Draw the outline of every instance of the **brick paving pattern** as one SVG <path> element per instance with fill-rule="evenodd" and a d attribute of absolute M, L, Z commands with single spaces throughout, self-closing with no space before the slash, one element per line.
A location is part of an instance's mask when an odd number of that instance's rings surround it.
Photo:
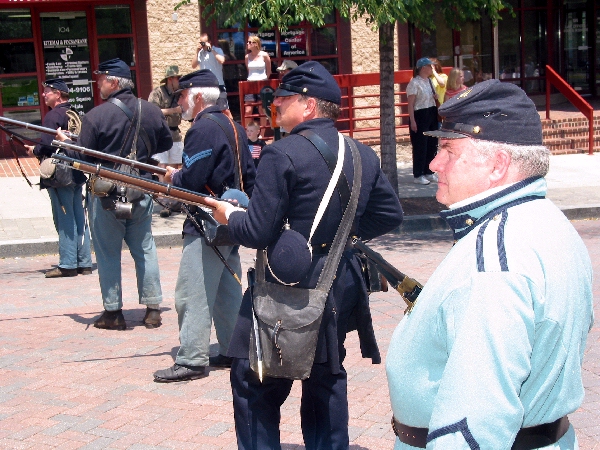
<path fill-rule="evenodd" d="M 21 449 L 236 449 L 228 370 L 211 369 L 207 378 L 175 384 L 159 384 L 152 381 L 153 371 L 171 366 L 178 347 L 177 320 L 173 297 L 181 250 L 175 247 L 158 249 L 164 295 L 162 328 L 149 330 L 140 325 L 145 310 L 137 304 L 133 263 L 128 253 L 124 252 L 124 312 L 128 327 L 124 332 L 95 329 L 92 324 L 102 308 L 96 270 L 92 276 L 46 280 L 42 273 L 58 261 L 55 255 L 0 260 L 0 325 L 0 448 Z M 348 356 L 345 363 L 349 376 L 350 432 L 352 450 L 393 448 L 394 438 L 389 423 L 391 413 L 384 365 L 372 365 L 361 358 L 356 333 L 348 337 Z M 388 235 L 376 241 L 376 249 L 403 271 L 425 282 L 453 244 L 448 231 L 426 234 Z M 583 450 L 600 449 L 600 326 L 597 322 L 589 337 L 584 366 L 586 397 L 583 406 L 571 416 Z M 377 336 L 384 357 L 394 328 L 403 316 L 404 304 L 395 292 L 372 295 L 371 304 Z M 282 408 L 282 440 L 284 450 L 303 449 L 299 417 L 300 384 L 296 381 L 289 398 Z M 573 222 L 586 242 L 594 263 L 596 299 L 600 291 L 600 221 Z M 244 248 L 241 253 L 244 269 L 252 265 L 253 251 Z M 600 304 L 596 301 L 596 317 L 600 319 Z"/>

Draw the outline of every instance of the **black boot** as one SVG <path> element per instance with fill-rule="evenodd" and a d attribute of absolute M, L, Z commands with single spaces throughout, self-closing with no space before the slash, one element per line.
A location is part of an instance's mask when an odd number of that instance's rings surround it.
<path fill-rule="evenodd" d="M 94 327 L 102 329 L 117 330 L 126 330 L 126 323 L 121 309 L 117 311 L 104 311 L 100 317 L 94 322 Z"/>

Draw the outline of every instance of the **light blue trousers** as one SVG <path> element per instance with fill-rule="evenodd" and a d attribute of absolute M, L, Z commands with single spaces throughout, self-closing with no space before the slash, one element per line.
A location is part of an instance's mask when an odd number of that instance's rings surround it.
<path fill-rule="evenodd" d="M 212 248 L 206 245 L 202 236 L 185 235 L 182 255 L 175 292 L 175 305 L 178 316 L 180 335 L 180 346 L 175 362 L 181 365 L 208 366 L 211 326 L 213 318 L 219 347 L 219 353 L 226 355 L 237 319 L 242 297 L 241 286 L 224 266 Z M 241 278 L 241 266 L 238 246 L 218 247 L 233 271 Z"/>
<path fill-rule="evenodd" d="M 123 305 L 122 298 L 121 264 L 122 242 L 125 241 L 134 260 L 136 272 L 139 303 L 147 305 L 162 303 L 162 295 L 156 247 L 151 228 L 153 202 L 148 194 L 139 202 L 133 204 L 132 219 L 124 220 L 117 220 L 114 211 L 107 211 L 103 209 L 99 198 L 93 195 L 89 208 L 89 218 L 96 257 L 101 291 L 105 310 L 114 311 L 121 309 Z"/>
<path fill-rule="evenodd" d="M 89 229 L 86 225 L 84 211 L 82 201 L 82 185 L 77 186 L 72 186 L 47 189 L 51 202 L 54 223 L 59 239 L 59 267 L 64 269 L 91 268 L 92 262 L 90 248 L 90 238 Z"/>

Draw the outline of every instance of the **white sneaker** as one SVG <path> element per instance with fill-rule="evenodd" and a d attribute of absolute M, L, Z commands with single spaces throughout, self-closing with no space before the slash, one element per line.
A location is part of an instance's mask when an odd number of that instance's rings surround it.
<path fill-rule="evenodd" d="M 430 184 L 430 182 L 425 176 L 422 176 L 414 178 L 413 182 L 416 184 L 426 185 Z"/>
<path fill-rule="evenodd" d="M 433 174 L 424 175 L 425 178 L 431 182 L 438 182 L 438 178 L 437 174 L 433 173 Z"/>

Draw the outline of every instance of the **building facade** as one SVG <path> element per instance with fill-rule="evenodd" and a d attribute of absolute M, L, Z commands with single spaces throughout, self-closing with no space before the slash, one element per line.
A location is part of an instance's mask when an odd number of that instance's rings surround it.
<path fill-rule="evenodd" d="M 247 78 L 244 62 L 245 44 L 249 35 L 258 34 L 272 61 L 273 71 L 285 58 L 296 61 L 319 60 L 334 74 L 379 72 L 379 35 L 363 19 L 352 23 L 332 13 L 323 27 L 316 28 L 305 22 L 284 31 L 275 29 L 258 32 L 258 24 L 251 23 L 238 27 L 227 27 L 220 21 L 208 23 L 203 20 L 196 1 L 174 12 L 175 0 L 0 0 L 0 116 L 38 124 L 48 110 L 41 99 L 42 83 L 45 78 L 61 76 L 66 79 L 72 92 L 72 102 L 77 111 L 84 113 L 101 102 L 93 72 L 101 61 L 118 57 L 130 64 L 138 95 L 145 98 L 164 76 L 165 66 L 177 64 L 181 73 L 189 72 L 201 31 L 210 33 L 214 44 L 222 48 L 225 54 L 224 77 L 234 118 L 239 116 L 238 82 Z M 506 13 L 495 28 L 485 14 L 480 21 L 467 23 L 459 30 L 450 29 L 440 15 L 436 16 L 436 31 L 429 33 L 422 33 L 409 24 L 398 24 L 395 40 L 396 69 L 410 69 L 416 60 L 423 56 L 437 57 L 444 66 L 456 66 L 464 69 L 468 85 L 490 78 L 497 78 L 519 85 L 532 97 L 545 93 L 545 65 L 553 66 L 580 94 L 599 96 L 600 42 L 597 31 L 600 26 L 600 0 L 510 0 L 514 13 Z M 0 136 L 0 158 L 9 156 L 7 137 Z"/>

